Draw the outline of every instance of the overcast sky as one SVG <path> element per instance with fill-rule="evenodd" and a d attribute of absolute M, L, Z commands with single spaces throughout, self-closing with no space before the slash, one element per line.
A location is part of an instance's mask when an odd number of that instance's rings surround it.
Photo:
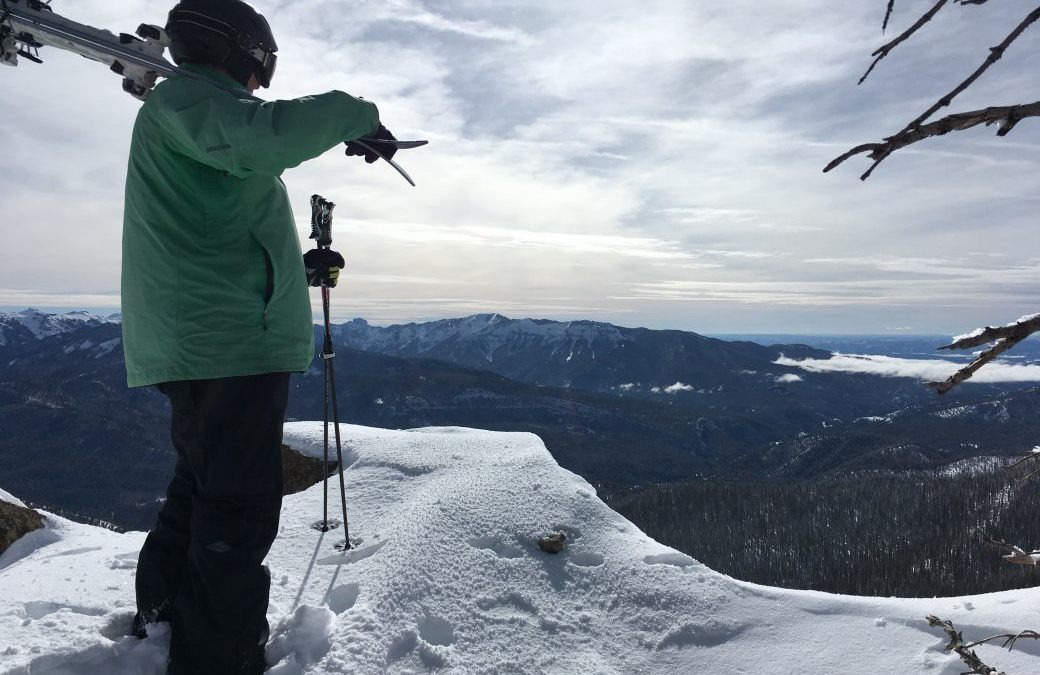
<path fill-rule="evenodd" d="M 279 70 L 267 98 L 289 98 L 338 88 L 378 103 L 384 123 L 400 138 L 429 138 L 431 146 L 398 155 L 419 185 L 412 189 L 384 164 L 369 166 L 336 150 L 285 175 L 303 240 L 309 232 L 309 196 L 316 192 L 338 203 L 334 240 L 349 262 L 345 282 L 334 293 L 334 316 L 388 324 L 495 311 L 515 318 L 596 319 L 627 325 L 718 333 L 954 333 L 1040 311 L 1040 240 L 1037 223 L 1039 125 L 1026 120 L 1005 140 L 985 128 L 930 141 L 892 156 L 865 184 L 857 178 L 868 166 L 862 157 L 825 176 L 821 167 L 848 148 L 895 132 L 968 74 L 1027 12 L 1020 2 L 948 7 L 917 38 L 885 59 L 864 86 L 855 86 L 881 36 L 884 0 L 838 3 L 827 0 L 581 0 L 566 3 L 528 0 L 256 0 L 280 42 Z M 3 224 L 0 307 L 118 308 L 122 195 L 131 127 L 139 105 L 102 66 L 48 49 L 43 64 L 0 69 Z M 953 106 L 957 110 L 1037 100 L 1040 88 L 1030 57 L 1040 46 L 1040 25 L 1011 48 L 1004 60 Z M 165 21 L 169 0 L 54 0 L 55 9 L 72 19 L 118 31 Z M 892 28 L 902 30 L 933 2 L 899 0 Z"/>

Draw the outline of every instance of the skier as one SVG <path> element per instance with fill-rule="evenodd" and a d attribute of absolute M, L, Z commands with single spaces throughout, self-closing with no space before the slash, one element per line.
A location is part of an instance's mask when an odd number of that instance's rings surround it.
<path fill-rule="evenodd" d="M 281 440 L 290 373 L 308 370 L 314 353 L 313 325 L 307 286 L 334 283 L 341 259 L 334 253 L 305 265 L 281 173 L 346 141 L 348 153 L 376 162 L 377 154 L 351 141 L 365 138 L 369 145 L 394 138 L 380 122 L 376 105 L 338 91 L 292 100 L 260 102 L 249 93 L 268 86 L 275 71 L 277 46 L 266 19 L 241 0 L 183 0 L 170 11 L 167 26 L 176 63 L 214 83 L 174 77 L 159 84 L 140 110 L 133 133 L 125 195 L 122 284 L 123 336 L 129 386 L 155 385 L 172 403 L 172 440 L 178 459 L 165 504 L 138 557 L 136 635 L 144 638 L 147 624 L 166 621 L 171 623 L 170 675 L 251 675 L 263 672 L 270 574 L 262 563 L 278 531 L 282 489 Z M 393 156 L 394 145 L 385 142 L 384 156 Z M 242 87 L 240 96 L 227 90 Z"/>

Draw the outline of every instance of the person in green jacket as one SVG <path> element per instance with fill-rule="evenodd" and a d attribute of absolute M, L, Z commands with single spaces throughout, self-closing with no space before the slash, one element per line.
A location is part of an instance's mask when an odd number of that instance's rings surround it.
<path fill-rule="evenodd" d="M 167 621 L 172 625 L 168 673 L 179 675 L 255 674 L 263 671 L 270 575 L 262 563 L 277 533 L 282 491 L 281 440 L 290 373 L 308 370 L 315 350 L 308 285 L 337 274 L 338 269 L 305 270 L 298 235 L 281 173 L 342 143 L 371 163 L 378 157 L 351 140 L 392 141 L 374 104 L 337 91 L 291 100 L 260 102 L 250 92 L 270 85 L 278 49 L 266 19 L 241 0 L 183 0 L 170 11 L 167 29 L 175 62 L 199 78 L 175 77 L 158 84 L 140 110 L 133 133 L 125 194 L 122 283 L 123 338 L 129 386 L 156 386 L 172 403 L 171 435 L 178 459 L 165 504 L 138 557 L 136 635 L 145 637 L 148 624 Z"/>

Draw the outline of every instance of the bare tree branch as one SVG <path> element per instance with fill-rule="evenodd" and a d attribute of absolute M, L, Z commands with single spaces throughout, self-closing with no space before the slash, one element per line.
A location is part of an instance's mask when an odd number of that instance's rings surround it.
<path fill-rule="evenodd" d="M 986 544 L 1000 549 L 1007 552 L 1002 557 L 1007 563 L 1029 566 L 1036 566 L 1040 565 L 1040 550 L 1036 550 L 1028 552 L 1018 546 L 990 537 L 985 540 Z"/>
<path fill-rule="evenodd" d="M 883 23 L 882 29 L 883 33 L 887 30 L 887 26 L 888 24 L 894 9 L 894 4 L 895 0 L 888 0 L 887 8 Z"/>
<path fill-rule="evenodd" d="M 888 28 L 888 20 L 892 18 L 892 11 L 895 7 L 895 0 L 888 0 L 888 7 L 885 11 L 885 20 L 881 24 L 881 32 L 885 32 Z"/>
<path fill-rule="evenodd" d="M 966 648 L 971 648 L 994 640 L 1003 639 L 1006 641 L 1000 646 L 1003 648 L 1013 649 L 1014 644 L 1021 638 L 1036 639 L 1040 640 L 1040 632 L 1029 630 L 1025 630 L 1015 634 L 1003 634 L 994 636 L 965 645 Z"/>
<path fill-rule="evenodd" d="M 890 42 L 884 45 L 870 55 L 876 57 L 857 84 L 862 84 L 871 73 L 880 61 L 884 58 L 896 47 L 914 34 L 934 17 L 949 0 L 940 0 L 927 12 L 923 15 L 909 28 Z M 883 33 L 886 28 L 894 5 L 894 0 L 890 0 L 883 27 Z"/>
<path fill-rule="evenodd" d="M 1040 101 L 1031 103 L 1008 106 L 993 107 L 951 115 L 931 123 L 906 130 L 879 143 L 870 143 L 857 146 L 830 162 L 824 169 L 825 173 L 830 171 L 854 155 L 865 153 L 871 158 L 879 161 L 895 151 L 929 137 L 941 136 L 954 131 L 960 131 L 982 124 L 988 125 L 1000 124 L 997 135 L 1002 137 L 1008 134 L 1022 119 L 1040 116 Z M 868 178 L 873 168 L 861 177 Z"/>
<path fill-rule="evenodd" d="M 932 19 L 949 0 L 940 0 L 931 9 L 919 18 L 917 22 L 906 31 L 890 42 L 884 45 L 871 54 L 875 59 L 864 75 L 859 79 L 858 84 L 862 84 L 881 60 L 898 45 L 910 37 Z M 881 32 L 885 33 L 894 8 L 894 0 L 889 0 Z M 989 0 L 953 0 L 954 4 L 969 5 L 979 5 L 984 4 Z"/>
<path fill-rule="evenodd" d="M 1017 322 L 1001 327 L 989 327 L 957 339 L 951 344 L 938 348 L 945 350 L 972 348 L 996 341 L 995 345 L 983 353 L 972 363 L 959 370 L 945 381 L 928 383 L 928 386 L 934 389 L 941 395 L 946 393 L 959 384 L 965 381 L 981 368 L 1034 333 L 1040 331 L 1040 315 L 1024 317 Z"/>
<path fill-rule="evenodd" d="M 1020 465 L 1032 462 L 1037 468 L 1031 471 L 1019 480 L 1019 487 L 1024 486 L 1033 478 L 1040 474 L 1040 445 L 1029 454 L 1021 458 L 1009 466 L 1008 470 L 1014 469 Z"/>
<path fill-rule="evenodd" d="M 987 327 L 957 338 L 951 344 L 938 348 L 942 350 L 967 349 L 985 345 L 1000 339 L 1013 339 L 1016 343 L 1021 341 L 1033 333 L 1040 331 L 1040 314 L 1024 317 L 1012 323 L 997 327 Z"/>
<path fill-rule="evenodd" d="M 943 620 L 930 614 L 927 618 L 930 627 L 940 627 L 945 631 L 951 642 L 944 649 L 954 651 L 972 670 L 963 675 L 1007 675 L 1004 673 L 998 673 L 997 669 L 986 665 L 963 640 L 961 633 L 955 630 L 952 622 Z"/>
<path fill-rule="evenodd" d="M 926 384 L 935 390 L 941 395 L 945 394 L 959 384 L 971 378 L 974 373 L 1001 354 L 1011 348 L 1015 344 L 1007 340 L 1000 340 L 991 348 L 983 353 L 972 363 L 959 370 L 943 382 L 930 382 Z"/>
<path fill-rule="evenodd" d="M 852 156 L 868 151 L 874 161 L 870 168 L 861 176 L 862 181 L 867 179 L 882 161 L 898 149 L 929 136 L 940 135 L 938 127 L 933 127 L 930 134 L 918 135 L 922 124 L 939 110 L 950 105 L 957 96 L 969 87 L 994 64 L 1002 58 L 1005 51 L 1021 34 L 1040 18 L 1040 7 L 1037 7 L 1025 17 L 1015 29 L 1011 31 L 999 45 L 991 48 L 988 56 L 984 61 L 971 75 L 906 126 L 903 130 L 879 143 L 860 145 L 834 160 L 825 168 L 825 172 L 834 168 Z M 1015 119 L 1008 124 L 1002 122 L 1001 135 L 1006 135 L 1019 120 Z M 988 0 L 959 0 L 961 4 L 983 4 Z M 962 117 L 954 115 L 939 122 Z M 1026 106 L 1010 106 L 1010 108 L 1020 108 Z M 955 129 L 950 127 L 944 133 Z M 970 124 L 961 129 L 976 125 Z M 944 2 L 935 6 L 941 7 Z M 986 121 L 981 119 L 977 124 Z"/>

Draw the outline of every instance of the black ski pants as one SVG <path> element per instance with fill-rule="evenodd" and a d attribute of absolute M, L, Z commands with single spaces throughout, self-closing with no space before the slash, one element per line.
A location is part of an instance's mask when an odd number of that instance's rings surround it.
<path fill-rule="evenodd" d="M 138 612 L 137 625 L 161 620 L 171 622 L 170 675 L 257 675 L 265 670 L 263 652 L 268 633 L 266 617 L 271 575 L 262 564 L 278 531 L 283 483 L 281 455 L 282 428 L 288 393 L 289 373 L 272 373 L 263 375 L 206 380 L 167 382 L 156 387 L 172 401 L 172 439 L 178 458 L 165 503 L 140 553 L 136 581 Z"/>

